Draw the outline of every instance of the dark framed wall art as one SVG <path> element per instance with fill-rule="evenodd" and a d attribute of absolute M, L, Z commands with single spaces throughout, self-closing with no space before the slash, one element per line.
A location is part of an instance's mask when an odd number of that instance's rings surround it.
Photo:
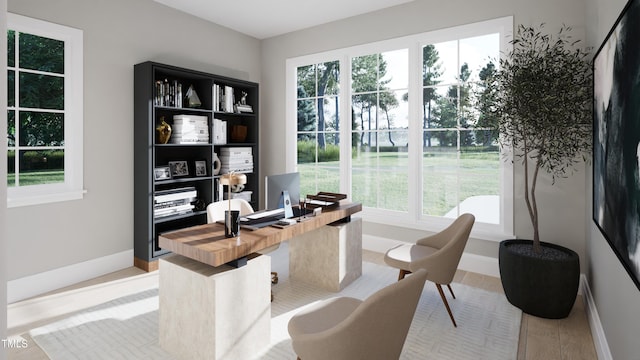
<path fill-rule="evenodd" d="M 630 0 L 627 4 L 596 54 L 593 61 L 594 82 L 593 214 L 593 219 L 640 291 L 640 42 L 640 0 Z"/>

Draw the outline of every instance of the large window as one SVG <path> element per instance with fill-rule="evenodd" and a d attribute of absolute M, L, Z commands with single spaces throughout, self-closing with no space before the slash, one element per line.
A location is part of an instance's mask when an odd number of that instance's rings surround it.
<path fill-rule="evenodd" d="M 422 214 L 428 215 L 456 217 L 465 212 L 473 212 L 479 222 L 499 224 L 500 158 L 496 132 L 486 127 L 485 120 L 475 104 L 476 97 L 481 94 L 483 77 L 494 68 L 500 53 L 500 43 L 499 32 L 486 35 L 459 39 L 422 46 L 422 199 Z"/>
<path fill-rule="evenodd" d="M 501 235 L 512 234 L 512 172 L 498 145 L 498 134 L 488 126 L 477 100 L 482 94 L 483 78 L 497 66 L 500 55 L 508 44 L 507 37 L 512 28 L 512 17 L 474 24 L 292 59 L 287 61 L 287 121 L 289 131 L 295 128 L 296 136 L 289 132 L 287 139 L 296 138 L 287 144 L 287 154 L 297 158 L 287 160 L 287 171 L 300 171 L 302 195 L 319 191 L 336 191 L 347 193 L 352 199 L 363 203 L 366 220 L 421 228 L 438 227 L 465 212 L 476 214 L 475 236 L 500 239 Z"/>
<path fill-rule="evenodd" d="M 340 65 L 338 61 L 332 61 L 297 67 L 297 160 L 298 170 L 301 175 L 301 194 L 314 194 L 320 191 L 339 192 L 339 185 L 340 138 L 339 133 L 340 120 L 339 115 L 339 81 Z"/>
<path fill-rule="evenodd" d="M 364 207 L 400 211 L 408 211 L 408 114 L 408 49 L 403 49 L 387 52 L 351 57 L 352 159 L 352 197 L 362 202 Z"/>
<path fill-rule="evenodd" d="M 7 76 L 8 88 L 7 111 L 8 167 L 7 172 L 8 206 L 27 205 L 81 198 L 82 191 L 82 31 L 13 14 L 8 14 L 7 47 Z"/>

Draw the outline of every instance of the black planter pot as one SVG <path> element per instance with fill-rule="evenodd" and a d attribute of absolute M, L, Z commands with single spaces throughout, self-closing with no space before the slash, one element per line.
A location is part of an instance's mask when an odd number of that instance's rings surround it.
<path fill-rule="evenodd" d="M 574 251 L 558 245 L 541 242 L 541 247 L 546 248 L 545 252 L 546 256 L 536 255 L 525 249 L 532 246 L 532 240 L 505 240 L 500 243 L 499 250 L 499 266 L 501 279 L 505 294 L 509 302 L 526 313 L 543 318 L 558 319 L 567 317 L 573 307 L 578 291 L 580 271 L 579 258 Z"/>

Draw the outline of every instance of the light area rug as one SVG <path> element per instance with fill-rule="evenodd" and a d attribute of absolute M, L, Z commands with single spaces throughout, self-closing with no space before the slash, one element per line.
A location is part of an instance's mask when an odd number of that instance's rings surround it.
<path fill-rule="evenodd" d="M 490 359 L 516 359 L 521 315 L 521 311 L 509 304 L 504 295 L 455 283 L 451 284 L 457 299 L 448 299 L 458 325 L 457 329 L 453 327 L 435 286 L 427 281 L 421 297 L 400 359 Z M 102 304 L 88 309 L 67 318 L 30 331 L 30 335 L 51 359 L 172 359 L 158 344 L 158 289 L 151 289 Z M 280 282 L 272 288 L 275 299 L 272 305 L 271 342 L 268 348 L 256 353 L 256 359 L 282 360 L 296 358 L 287 330 L 288 321 L 295 313 L 317 301 L 336 296 L 349 296 L 364 299 L 383 287 L 396 281 L 397 271 L 388 267 L 364 262 L 362 276 L 338 294 L 318 289 L 312 285 L 289 279 L 286 269 L 278 269 Z"/>

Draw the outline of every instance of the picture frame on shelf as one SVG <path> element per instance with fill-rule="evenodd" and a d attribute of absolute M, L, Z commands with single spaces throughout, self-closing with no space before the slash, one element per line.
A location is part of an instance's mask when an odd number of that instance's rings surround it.
<path fill-rule="evenodd" d="M 198 176 L 207 176 L 207 162 L 205 161 L 195 161 L 195 175 Z"/>
<path fill-rule="evenodd" d="M 154 168 L 154 180 L 157 181 L 169 180 L 172 179 L 172 175 L 171 168 L 168 166 L 160 166 Z"/>
<path fill-rule="evenodd" d="M 189 171 L 187 161 L 173 161 L 169 162 L 169 164 L 170 169 L 172 178 L 178 177 L 187 176 L 189 175 Z"/>

